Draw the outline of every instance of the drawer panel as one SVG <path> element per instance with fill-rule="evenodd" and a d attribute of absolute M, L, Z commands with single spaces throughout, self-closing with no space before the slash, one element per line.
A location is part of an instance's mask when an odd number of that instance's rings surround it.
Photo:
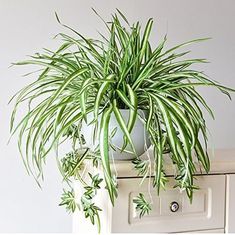
<path fill-rule="evenodd" d="M 171 177 L 167 188 L 164 192 L 163 189 L 158 197 L 155 189 L 151 188 L 148 179 L 140 186 L 141 179 L 137 178 L 127 179 L 119 179 L 118 184 L 119 194 L 112 212 L 112 232 L 177 232 L 192 231 L 208 229 L 224 229 L 225 193 L 225 175 L 211 175 L 209 176 L 199 176 L 195 182 L 196 184 L 200 186 L 200 190 L 195 191 L 192 205 L 189 201 L 185 192 L 182 192 L 178 189 L 172 189 L 174 182 Z M 140 193 L 138 192 L 143 192 L 147 200 L 152 203 L 152 210 L 149 215 L 145 215 L 141 220 L 133 202 L 133 199 Z M 177 211 L 173 213 L 170 209 L 171 202 L 176 202 L 179 207 Z"/>

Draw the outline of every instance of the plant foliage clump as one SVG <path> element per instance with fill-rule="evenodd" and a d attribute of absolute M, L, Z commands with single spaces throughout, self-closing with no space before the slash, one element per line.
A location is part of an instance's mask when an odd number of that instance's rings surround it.
<path fill-rule="evenodd" d="M 154 19 L 149 19 L 142 31 L 140 21 L 131 25 L 123 14 L 118 9 L 107 24 L 104 20 L 108 35 L 101 35 L 101 39 L 93 39 L 84 36 L 79 32 L 61 23 L 57 15 L 58 22 L 72 32 L 72 36 L 64 32 L 57 35 L 62 41 L 61 46 L 55 51 L 46 49 L 41 53 L 37 53 L 28 60 L 16 63 L 18 65 L 38 65 L 40 69 L 36 80 L 22 89 L 14 98 L 16 103 L 11 118 L 11 128 L 12 134 L 18 132 L 19 148 L 24 160 L 26 167 L 37 179 L 42 175 L 43 165 L 49 153 L 55 148 L 58 153 L 58 145 L 67 140 L 73 140 L 71 145 L 73 150 L 62 162 L 59 166 L 66 181 L 70 181 L 74 176 L 81 181 L 86 191 L 82 199 L 81 204 L 86 217 L 90 218 L 92 223 L 99 220 L 97 216 L 100 208 L 95 206 L 91 200 L 96 193 L 100 181 L 91 176 L 93 184 L 89 187 L 84 181 L 81 172 L 85 163 L 92 161 L 94 168 L 101 166 L 103 170 L 104 183 L 113 204 L 117 195 L 117 184 L 110 167 L 109 150 L 112 140 L 109 135 L 109 123 L 111 114 L 115 115 L 118 124 L 122 130 L 124 138 L 123 151 L 128 146 L 132 147 L 133 154 L 137 155 L 130 135 L 137 119 L 141 120 L 150 136 L 150 140 L 154 150 L 153 162 L 154 166 L 154 175 L 153 186 L 159 191 L 167 182 L 164 170 L 164 154 L 168 153 L 177 170 L 176 177 L 176 186 L 186 191 L 187 195 L 191 199 L 195 188 L 193 176 L 196 170 L 195 158 L 207 173 L 210 169 L 210 162 L 207 151 L 207 138 L 206 125 L 201 106 L 213 117 L 213 112 L 196 88 L 200 86 L 215 87 L 230 97 L 228 91 L 234 91 L 208 78 L 203 72 L 193 69 L 191 65 L 207 63 L 205 59 L 188 59 L 184 57 L 189 51 L 182 52 L 182 48 L 192 43 L 200 42 L 207 39 L 198 39 L 183 43 L 172 48 L 166 48 L 167 36 L 154 48 L 149 41 Z M 92 115 L 92 125 L 95 125 L 94 138 L 99 140 L 99 147 L 94 151 L 84 147 L 84 137 L 81 132 L 81 124 L 88 121 L 87 115 Z M 145 178 L 148 171 L 148 163 L 143 161 L 139 156 L 135 156 L 134 166 Z M 18 108 L 23 103 L 27 103 L 29 110 L 16 126 L 15 119 Z M 150 211 L 149 206 L 141 193 L 137 201 L 141 216 Z M 69 209 L 73 211 L 76 207 L 71 198 L 71 193 L 65 193 L 62 199 Z M 120 109 L 129 109 L 129 120 L 125 123 Z M 145 119 L 136 111 L 139 109 L 148 111 L 148 115 Z M 83 154 L 77 154 L 79 149 L 84 149 Z"/>

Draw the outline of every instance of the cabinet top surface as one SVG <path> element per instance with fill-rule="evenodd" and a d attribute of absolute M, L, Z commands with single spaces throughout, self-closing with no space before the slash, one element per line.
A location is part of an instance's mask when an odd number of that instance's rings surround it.
<path fill-rule="evenodd" d="M 211 162 L 210 173 L 208 174 L 218 174 L 235 173 L 235 149 L 218 149 L 213 152 L 209 150 L 209 154 Z M 115 164 L 112 164 L 112 167 L 113 171 L 117 172 L 117 176 L 118 178 L 129 177 L 137 177 L 137 172 L 134 168 L 134 166 L 131 161 L 126 161 L 124 160 L 122 161 L 118 160 L 120 161 L 115 161 Z M 175 169 L 169 158 L 169 156 L 165 155 L 165 160 L 164 165 L 165 173 L 169 176 L 174 175 L 175 173 Z M 144 153 L 141 157 L 141 158 L 146 159 L 152 158 L 152 152 L 151 147 L 148 152 L 149 154 Z M 195 163 L 197 167 L 197 174 L 205 173 L 206 172 L 200 170 L 200 166 L 196 161 Z"/>

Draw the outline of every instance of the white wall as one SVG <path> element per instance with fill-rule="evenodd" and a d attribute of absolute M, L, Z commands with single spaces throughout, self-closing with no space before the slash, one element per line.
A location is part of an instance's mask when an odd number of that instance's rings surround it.
<path fill-rule="evenodd" d="M 55 48 L 57 42 L 51 38 L 62 29 L 57 23 L 54 16 L 54 11 L 57 11 L 62 21 L 78 29 L 86 35 L 96 36 L 96 29 L 102 29 L 102 24 L 89 8 L 93 7 L 107 19 L 116 7 L 122 10 L 131 21 L 138 20 L 144 21 L 149 17 L 155 17 L 155 28 L 152 40 L 156 43 L 167 31 L 170 45 L 199 37 L 212 37 L 213 40 L 194 46 L 192 56 L 207 57 L 211 62 L 202 68 L 210 77 L 227 85 L 235 87 L 235 78 L 234 74 L 235 60 L 235 0 L 199 0 L 195 1 L 190 0 L 92 0 L 0 0 L 0 131 L 0 150 L 0 232 L 71 232 L 71 217 L 66 214 L 63 208 L 57 207 L 61 190 L 61 179 L 57 171 L 53 158 L 49 159 L 45 175 L 45 183 L 42 190 L 38 189 L 33 179 L 26 175 L 17 150 L 16 140 L 12 141 L 10 145 L 6 145 L 9 134 L 8 122 L 11 108 L 7 103 L 11 95 L 26 84 L 28 80 L 20 76 L 28 69 L 22 68 L 8 68 L 11 62 L 24 59 L 26 55 L 31 54 L 43 47 Z M 235 118 L 235 103 L 228 100 L 212 89 L 203 89 L 203 93 L 206 97 L 210 105 L 214 107 L 217 121 L 208 120 L 208 124 L 214 139 L 215 148 L 235 148 L 234 138 L 235 128 L 234 122 Z"/>

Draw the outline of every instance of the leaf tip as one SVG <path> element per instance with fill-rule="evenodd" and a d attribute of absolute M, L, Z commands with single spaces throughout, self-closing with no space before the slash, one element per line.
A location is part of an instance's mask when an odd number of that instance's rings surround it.
<path fill-rule="evenodd" d="M 55 14 L 55 16 L 58 23 L 61 24 L 61 22 L 58 15 L 56 11 L 54 12 Z"/>

